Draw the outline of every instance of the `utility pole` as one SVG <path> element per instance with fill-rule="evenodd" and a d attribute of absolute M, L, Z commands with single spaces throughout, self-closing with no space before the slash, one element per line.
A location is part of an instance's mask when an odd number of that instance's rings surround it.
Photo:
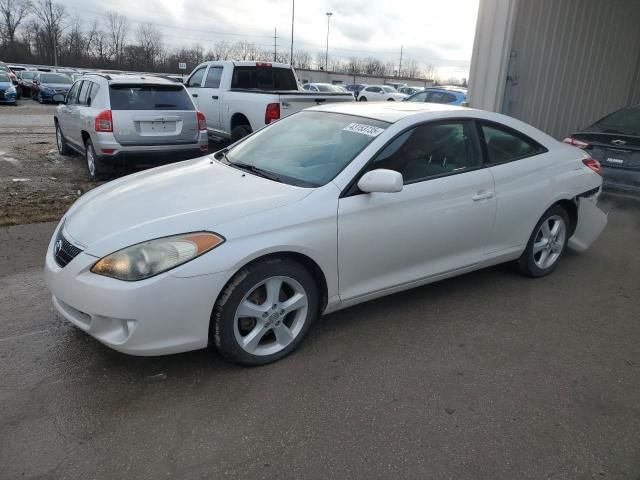
<path fill-rule="evenodd" d="M 277 62 L 277 29 L 278 28 L 274 27 L 274 56 L 273 61 L 276 62 Z"/>
<path fill-rule="evenodd" d="M 48 4 L 50 16 L 49 21 L 49 25 L 51 37 L 52 47 L 53 45 L 54 66 L 56 67 L 58 66 L 57 55 L 57 51 L 56 40 L 54 32 L 54 24 L 53 19 L 52 4 L 51 0 L 48 0 Z"/>
<path fill-rule="evenodd" d="M 290 58 L 290 66 L 294 67 L 293 66 L 293 55 L 294 33 L 294 29 L 295 7 L 295 0 L 292 0 L 292 11 L 291 32 L 291 37 Z"/>
<path fill-rule="evenodd" d="M 398 77 L 402 76 L 401 75 L 402 60 L 403 54 L 403 45 L 401 45 L 400 55 L 399 66 L 398 73 Z"/>
<path fill-rule="evenodd" d="M 325 65 L 325 71 L 328 71 L 328 55 L 329 35 L 329 29 L 330 17 L 332 16 L 332 12 L 326 12 L 327 18 L 327 33 L 326 44 Z"/>

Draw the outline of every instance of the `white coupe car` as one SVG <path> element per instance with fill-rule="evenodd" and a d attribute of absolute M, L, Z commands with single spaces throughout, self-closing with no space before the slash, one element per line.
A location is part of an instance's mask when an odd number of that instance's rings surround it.
<path fill-rule="evenodd" d="M 365 87 L 359 92 L 358 101 L 362 102 L 369 101 L 401 101 L 407 98 L 409 96 L 399 92 L 391 86 L 385 85 L 371 85 Z"/>
<path fill-rule="evenodd" d="M 215 345 L 226 358 L 246 365 L 264 364 L 281 358 L 295 349 L 320 315 L 391 293 L 512 260 L 522 272 L 535 278 L 554 271 L 568 245 L 581 252 L 595 240 L 606 224 L 606 216 L 595 206 L 602 182 L 599 164 L 579 149 L 559 142 L 520 121 L 498 114 L 444 105 L 387 102 L 375 104 L 336 104 L 312 108 L 280 120 L 216 154 L 131 175 L 98 187 L 81 197 L 64 216 L 52 237 L 46 256 L 46 276 L 55 307 L 66 319 L 108 346 L 125 353 L 140 355 L 170 354 Z"/>

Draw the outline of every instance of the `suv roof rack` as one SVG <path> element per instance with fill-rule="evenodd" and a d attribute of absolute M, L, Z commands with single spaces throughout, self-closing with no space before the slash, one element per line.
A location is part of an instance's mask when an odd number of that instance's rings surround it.
<path fill-rule="evenodd" d="M 112 79 L 110 75 L 97 72 L 89 72 L 91 73 L 86 73 L 83 75 L 93 75 L 100 76 L 104 78 L 109 81 Z"/>

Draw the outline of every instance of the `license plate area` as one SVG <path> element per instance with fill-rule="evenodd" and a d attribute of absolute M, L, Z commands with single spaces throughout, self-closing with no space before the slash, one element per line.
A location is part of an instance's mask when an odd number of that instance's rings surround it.
<path fill-rule="evenodd" d="M 139 123 L 139 129 L 141 133 L 154 133 L 171 132 L 175 132 L 176 128 L 176 121 L 144 121 Z"/>

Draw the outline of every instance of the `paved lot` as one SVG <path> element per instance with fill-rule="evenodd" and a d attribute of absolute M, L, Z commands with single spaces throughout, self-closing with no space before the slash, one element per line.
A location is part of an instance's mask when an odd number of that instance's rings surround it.
<path fill-rule="evenodd" d="M 327 316 L 316 325 L 297 353 L 271 366 L 248 369 L 229 365 L 210 350 L 156 358 L 129 357 L 110 350 L 61 320 L 53 311 L 40 273 L 45 245 L 53 229 L 53 223 L 0 228 L 0 478 L 85 479 L 315 478 L 528 479 L 640 479 L 640 204 L 609 200 L 610 225 L 595 246 L 584 255 L 566 257 L 555 274 L 542 280 L 527 279 L 502 266 L 399 294 Z"/>

